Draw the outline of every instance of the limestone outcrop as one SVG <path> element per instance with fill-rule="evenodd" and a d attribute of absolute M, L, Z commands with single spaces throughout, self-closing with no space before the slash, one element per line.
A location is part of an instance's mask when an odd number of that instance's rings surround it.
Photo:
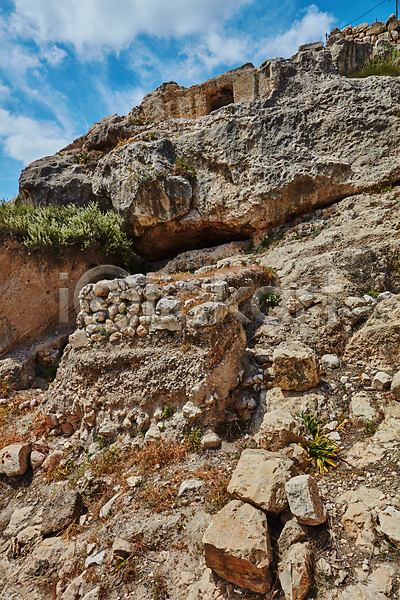
<path fill-rule="evenodd" d="M 268 60 L 256 70 L 249 65 L 193 89 L 183 90 L 174 84 L 168 84 L 146 98 L 143 104 L 126 117 L 110 117 L 54 157 L 42 159 L 24 169 L 20 181 L 20 199 L 35 205 L 70 202 L 84 204 L 94 199 L 103 207 L 113 208 L 123 215 L 136 249 L 148 258 L 156 259 L 170 256 L 184 250 L 241 239 L 318 207 L 329 205 L 341 198 L 398 180 L 400 169 L 396 151 L 399 135 L 396 111 L 399 84 L 396 78 L 350 79 L 341 76 L 351 68 L 361 65 L 371 53 L 371 46 L 353 41 L 344 40 L 328 49 L 308 49 L 287 60 L 280 59 Z M 208 114 L 206 108 L 179 108 L 181 101 L 198 106 L 209 98 L 212 91 L 224 89 L 230 80 L 233 90 L 233 101 L 223 106 L 228 95 L 218 101 L 221 106 Z M 344 65 L 338 72 L 339 56 Z"/>

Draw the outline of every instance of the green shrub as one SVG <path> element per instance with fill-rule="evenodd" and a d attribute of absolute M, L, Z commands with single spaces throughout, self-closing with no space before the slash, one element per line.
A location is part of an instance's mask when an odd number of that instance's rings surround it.
<path fill-rule="evenodd" d="M 35 208 L 27 205 L 20 205 L 0 204 L 0 235 L 12 235 L 21 239 L 26 248 L 41 247 L 53 252 L 58 256 L 62 256 L 62 251 L 69 246 L 76 246 L 83 248 L 98 246 L 106 255 L 115 254 L 120 255 L 126 262 L 131 254 L 130 248 L 131 244 L 122 229 L 123 218 L 112 211 L 102 212 L 94 202 L 85 207 L 78 207 L 72 204 L 65 206 L 56 206 Z"/>
<path fill-rule="evenodd" d="M 365 64 L 364 67 L 352 73 L 347 77 L 354 78 L 363 78 L 375 75 L 380 76 L 400 76 L 399 53 L 398 49 L 393 49 L 390 53 L 383 56 L 379 55 Z"/>

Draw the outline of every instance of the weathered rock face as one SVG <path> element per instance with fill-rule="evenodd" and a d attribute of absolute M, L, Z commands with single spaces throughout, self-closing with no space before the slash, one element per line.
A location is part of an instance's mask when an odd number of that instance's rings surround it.
<path fill-rule="evenodd" d="M 15 345 L 38 336 L 51 327 L 62 328 L 69 324 L 73 327 L 76 316 L 72 301 L 74 288 L 83 274 L 94 264 L 110 264 L 110 257 L 107 258 L 99 252 L 89 250 L 84 254 L 79 250 L 71 250 L 66 252 L 62 260 L 51 254 L 42 252 L 30 252 L 26 248 L 14 241 L 8 241 L 0 247 L 0 294 L 2 301 L 0 320 L 0 356 Z M 68 304 L 60 319 L 60 288 L 67 290 Z"/>
<path fill-rule="evenodd" d="M 354 335 L 346 346 L 344 356 L 345 360 L 357 359 L 374 360 L 374 365 L 384 367 L 397 367 L 400 363 L 400 296 L 396 295 L 384 300 L 378 304 L 365 325 L 358 331 Z"/>
<path fill-rule="evenodd" d="M 259 230 L 268 228 L 291 217 L 379 184 L 396 181 L 399 176 L 399 166 L 395 151 L 400 133 L 393 108 L 397 102 L 399 82 L 394 78 L 367 80 L 345 79 L 337 74 L 354 67 L 371 52 L 369 46 L 346 40 L 328 50 L 307 50 L 288 60 L 278 59 L 267 61 L 256 70 L 249 65 L 193 89 L 185 90 L 174 84 L 167 84 L 146 98 L 141 108 L 135 109 L 129 117 L 110 117 L 66 149 L 63 155 L 33 163 L 23 171 L 20 181 L 20 198 L 37 205 L 54 202 L 83 204 L 94 198 L 104 206 L 113 207 L 124 216 L 137 249 L 149 258 L 161 258 L 191 247 L 200 247 L 246 237 Z M 175 161 L 180 155 L 196 169 L 195 182 L 175 173 Z M 83 152 L 90 155 L 87 164 L 76 164 L 73 159 Z M 141 111 L 157 119 L 157 125 L 137 117 Z M 185 115 L 196 120 L 171 119 Z"/>
<path fill-rule="evenodd" d="M 265 593 L 270 586 L 269 575 L 269 566 L 272 561 L 272 554 L 267 521 L 264 513 L 249 504 L 233 500 L 216 515 L 204 535 L 203 542 L 207 566 L 227 580 L 258 593 Z"/>

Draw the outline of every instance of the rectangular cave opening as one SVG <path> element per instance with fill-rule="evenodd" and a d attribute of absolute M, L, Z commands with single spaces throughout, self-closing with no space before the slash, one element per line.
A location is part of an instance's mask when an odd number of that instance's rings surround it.
<path fill-rule="evenodd" d="M 207 115 L 214 111 L 224 106 L 234 103 L 233 86 L 224 86 L 223 87 L 207 92 Z"/>

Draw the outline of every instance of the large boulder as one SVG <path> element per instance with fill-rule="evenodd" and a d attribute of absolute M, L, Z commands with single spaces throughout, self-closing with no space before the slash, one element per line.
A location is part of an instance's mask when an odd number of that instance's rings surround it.
<path fill-rule="evenodd" d="M 304 420 L 299 417 L 295 417 L 288 412 L 279 410 L 275 410 L 265 414 L 262 423 L 258 432 L 255 436 L 255 438 L 261 448 L 272 451 L 276 451 L 285 447 L 292 443 L 301 443 L 307 445 L 311 442 L 313 438 L 308 429 Z"/>
<path fill-rule="evenodd" d="M 320 368 L 318 359 L 313 350 L 305 345 L 300 343 L 293 343 L 283 342 L 274 350 L 273 357 L 273 366 L 275 373 L 275 383 L 281 388 L 285 390 L 290 390 L 305 391 L 317 385 L 320 380 Z"/>
<path fill-rule="evenodd" d="M 248 504 L 237 500 L 233 500 L 215 515 L 204 535 L 203 540 L 206 562 L 207 566 L 228 581 L 257 593 L 264 594 L 270 587 L 269 567 L 272 561 L 272 552 L 266 516 L 262 511 Z"/>

